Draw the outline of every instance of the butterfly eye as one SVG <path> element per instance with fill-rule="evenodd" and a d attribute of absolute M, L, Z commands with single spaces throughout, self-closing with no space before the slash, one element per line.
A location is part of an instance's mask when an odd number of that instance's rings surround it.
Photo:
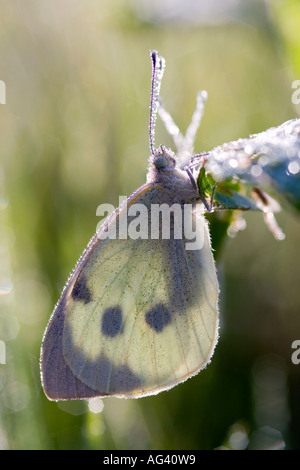
<path fill-rule="evenodd" d="M 169 166 L 169 160 L 166 156 L 162 155 L 158 155 L 154 158 L 153 163 L 157 168 L 165 168 Z"/>
<path fill-rule="evenodd" d="M 164 146 L 160 146 L 150 158 L 150 160 L 155 167 L 159 170 L 160 169 L 165 170 L 163 169 L 171 170 L 175 168 L 176 164 L 176 159 L 175 155 L 170 149 L 166 149 Z"/>

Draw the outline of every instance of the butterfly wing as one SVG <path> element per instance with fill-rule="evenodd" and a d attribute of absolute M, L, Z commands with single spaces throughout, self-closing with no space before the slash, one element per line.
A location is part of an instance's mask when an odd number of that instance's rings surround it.
<path fill-rule="evenodd" d="M 204 218 L 197 209 L 192 216 L 198 220 L 203 231 L 202 248 L 195 250 L 186 250 L 185 239 L 130 239 L 103 239 L 104 232 L 130 223 L 125 208 L 120 207 L 92 240 L 79 262 L 68 282 L 61 298 L 54 311 L 44 336 L 41 358 L 42 381 L 46 395 L 53 400 L 86 398 L 97 396 L 140 397 L 155 394 L 168 389 L 194 375 L 206 365 L 212 355 L 218 334 L 217 302 L 218 286 L 207 226 Z M 127 202 L 127 209 L 136 202 L 148 208 L 153 204 L 172 203 L 172 197 L 164 188 L 154 184 L 147 184 L 131 195 Z"/>

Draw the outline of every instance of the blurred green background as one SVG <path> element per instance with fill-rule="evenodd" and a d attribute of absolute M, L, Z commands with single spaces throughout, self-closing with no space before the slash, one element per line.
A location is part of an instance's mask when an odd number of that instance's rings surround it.
<path fill-rule="evenodd" d="M 27 0 L 0 0 L 0 79 L 6 83 L 6 104 L 0 104 L 0 339 L 6 346 L 6 364 L 0 364 L 0 449 L 261 449 L 300 449 L 300 366 L 291 363 L 292 342 L 300 338 L 300 271 L 299 216 L 283 201 L 278 220 L 286 235 L 285 241 L 277 242 L 266 227 L 259 212 L 245 214 L 247 227 L 234 238 L 227 238 L 218 254 L 217 264 L 221 290 L 221 318 L 220 339 L 210 365 L 196 377 L 160 395 L 139 400 L 104 399 L 90 409 L 87 402 L 49 402 L 43 394 L 39 373 L 39 355 L 42 336 L 52 310 L 71 271 L 97 226 L 96 208 L 101 203 L 118 204 L 119 195 L 128 195 L 144 182 L 148 155 L 148 124 L 151 68 L 149 49 L 157 49 L 167 63 L 161 94 L 167 107 L 183 132 L 189 122 L 199 88 L 208 90 L 206 110 L 195 148 L 196 152 L 207 150 L 219 144 L 265 130 L 297 116 L 298 110 L 291 102 L 291 81 L 300 78 L 300 6 L 298 1 L 245 2 L 163 1 Z M 158 118 L 156 144 L 173 145 Z M 218 224 L 213 224 L 213 240 L 217 238 Z"/>

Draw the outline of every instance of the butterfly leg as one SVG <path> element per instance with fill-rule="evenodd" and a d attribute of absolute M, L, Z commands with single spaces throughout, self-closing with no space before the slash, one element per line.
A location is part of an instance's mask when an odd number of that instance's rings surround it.
<path fill-rule="evenodd" d="M 170 134 L 175 144 L 180 165 L 182 167 L 189 163 L 193 152 L 194 143 L 197 131 L 200 125 L 203 116 L 205 103 L 207 98 L 207 91 L 199 91 L 197 95 L 197 100 L 195 109 L 193 113 L 191 121 L 184 136 L 181 132 L 171 116 L 163 105 L 161 99 L 158 100 L 158 113 L 164 124 L 168 133 Z"/>
<path fill-rule="evenodd" d="M 213 202 L 216 189 L 218 183 L 215 183 L 213 187 L 212 186 L 212 190 L 210 198 L 209 208 L 209 212 L 211 212 L 213 208 Z"/>
<path fill-rule="evenodd" d="M 172 138 L 178 152 L 183 145 L 183 136 L 178 127 L 175 123 L 171 115 L 170 114 L 165 108 L 163 104 L 161 99 L 159 99 L 158 102 L 158 113 L 168 133 Z"/>

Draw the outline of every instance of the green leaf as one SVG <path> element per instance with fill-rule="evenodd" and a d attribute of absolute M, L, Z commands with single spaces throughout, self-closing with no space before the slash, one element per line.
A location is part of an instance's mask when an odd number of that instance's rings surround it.
<path fill-rule="evenodd" d="M 226 193 L 225 191 L 221 192 L 220 191 L 216 191 L 214 196 L 214 200 L 224 208 L 226 209 L 245 210 L 262 210 L 257 206 L 256 202 L 249 198 L 236 192 L 226 188 Z"/>

